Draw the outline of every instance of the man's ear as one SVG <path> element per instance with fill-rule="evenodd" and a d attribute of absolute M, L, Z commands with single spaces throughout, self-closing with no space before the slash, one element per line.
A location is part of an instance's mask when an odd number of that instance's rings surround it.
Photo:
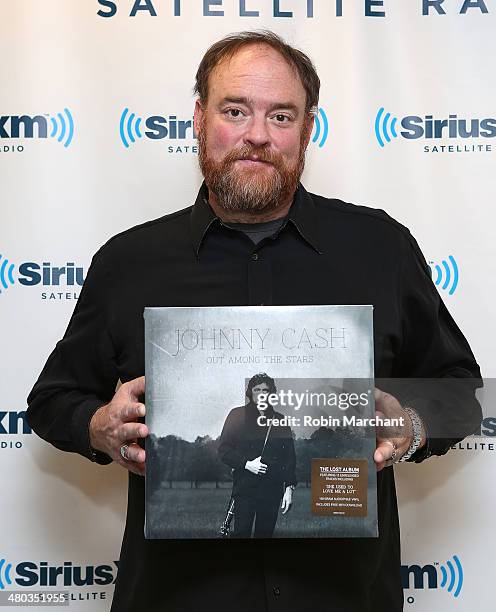
<path fill-rule="evenodd" d="M 199 99 L 197 99 L 195 103 L 194 116 L 194 130 L 196 135 L 199 135 L 201 129 L 202 121 L 203 116 L 204 112 L 203 108 Z"/>
<path fill-rule="evenodd" d="M 306 150 L 308 146 L 313 129 L 315 120 L 315 116 L 314 113 L 312 113 L 306 116 L 308 117 L 305 119 L 304 134 L 304 150 Z"/>

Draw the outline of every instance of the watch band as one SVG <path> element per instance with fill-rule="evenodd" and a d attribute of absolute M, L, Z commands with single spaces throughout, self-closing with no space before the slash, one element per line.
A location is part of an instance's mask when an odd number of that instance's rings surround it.
<path fill-rule="evenodd" d="M 401 456 L 398 462 L 404 462 L 408 460 L 419 448 L 422 436 L 422 423 L 420 418 L 416 412 L 411 408 L 407 406 L 402 407 L 408 414 L 410 418 L 412 423 L 412 427 L 413 439 L 411 444 L 407 451 Z"/>

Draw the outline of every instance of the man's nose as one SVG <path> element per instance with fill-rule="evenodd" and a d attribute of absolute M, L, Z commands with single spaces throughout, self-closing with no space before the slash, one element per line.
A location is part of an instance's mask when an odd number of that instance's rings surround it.
<path fill-rule="evenodd" d="M 270 143 L 270 137 L 265 117 L 261 116 L 259 117 L 253 115 L 248 123 L 244 138 L 245 143 L 258 147 L 264 146 Z"/>

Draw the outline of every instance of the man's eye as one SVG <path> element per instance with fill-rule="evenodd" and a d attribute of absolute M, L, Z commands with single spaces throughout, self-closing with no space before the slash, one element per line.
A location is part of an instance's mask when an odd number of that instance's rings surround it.
<path fill-rule="evenodd" d="M 276 114 L 275 117 L 276 121 L 281 123 L 290 121 L 290 117 L 286 115 L 282 114 Z"/>
<path fill-rule="evenodd" d="M 241 116 L 242 114 L 240 109 L 232 108 L 231 109 L 227 109 L 225 112 L 230 116 L 234 118 L 237 118 Z"/>

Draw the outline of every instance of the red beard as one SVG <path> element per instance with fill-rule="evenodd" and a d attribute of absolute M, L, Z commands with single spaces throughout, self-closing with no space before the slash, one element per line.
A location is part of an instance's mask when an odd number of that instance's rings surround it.
<path fill-rule="evenodd" d="M 203 125 L 199 135 L 199 164 L 209 190 L 214 193 L 218 205 L 226 211 L 237 212 L 269 212 L 276 209 L 293 197 L 304 167 L 305 153 L 303 132 L 300 141 L 300 148 L 298 160 L 293 166 L 288 166 L 281 155 L 270 151 L 265 147 L 256 147 L 249 145 L 234 149 L 218 162 L 211 159 L 207 154 L 206 131 Z M 243 167 L 235 161 L 242 159 L 247 159 L 255 155 L 258 161 L 267 163 Z"/>

